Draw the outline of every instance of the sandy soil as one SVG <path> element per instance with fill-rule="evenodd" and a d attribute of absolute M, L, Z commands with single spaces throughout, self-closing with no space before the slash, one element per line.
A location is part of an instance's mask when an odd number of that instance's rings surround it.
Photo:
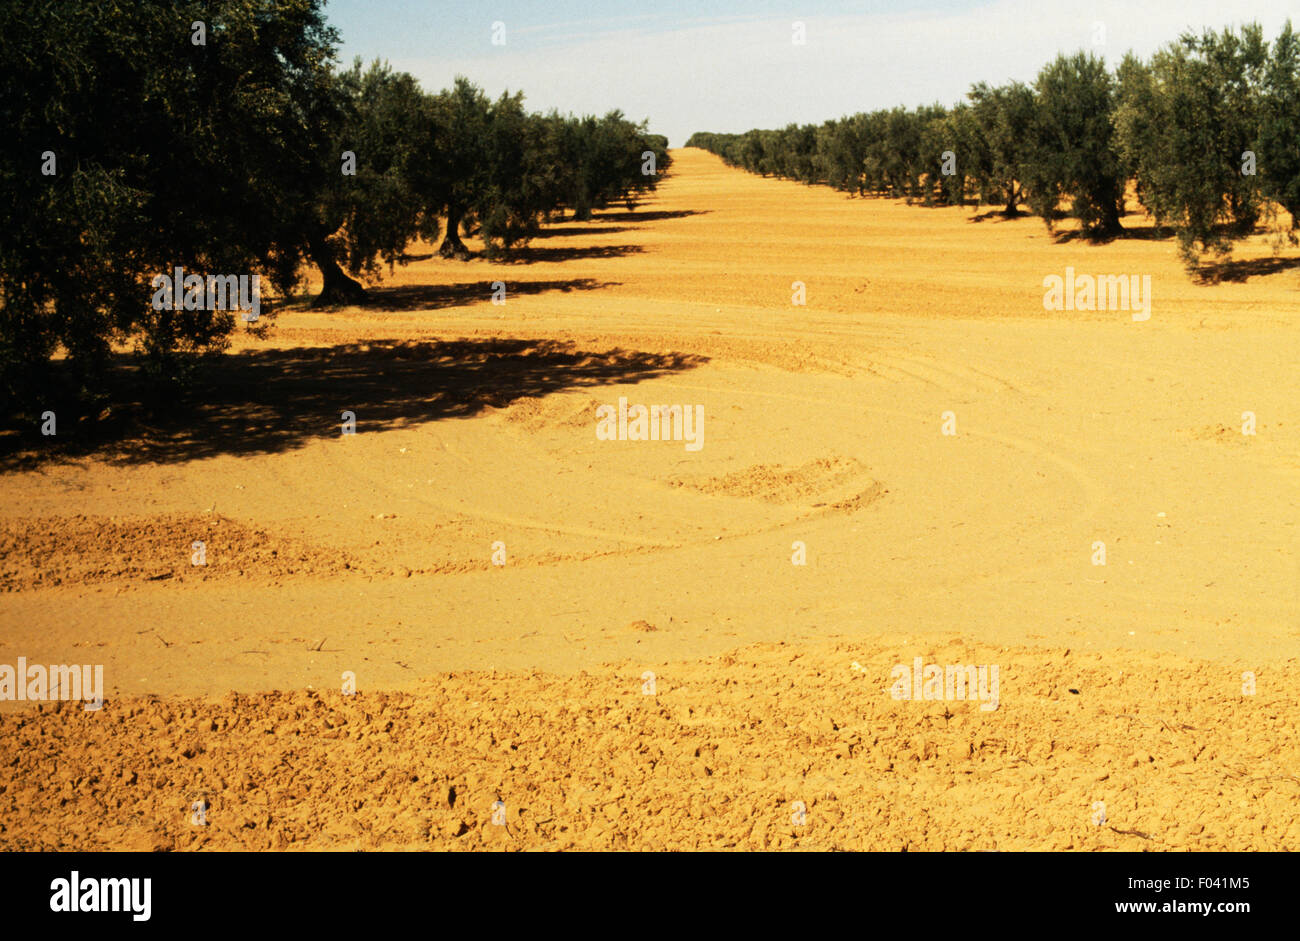
<path fill-rule="evenodd" d="M 1201 284 L 1183 273 L 1172 242 L 1143 235 L 1098 246 L 1050 236 L 1039 221 L 865 199 L 747 175 L 698 150 L 681 150 L 656 198 L 550 228 L 514 263 L 442 261 L 423 247 L 358 309 L 283 311 L 267 338 L 243 337 L 199 389 L 190 419 L 61 426 L 57 446 L 6 464 L 0 513 L 0 663 L 104 664 L 105 706 L 0 704 L 0 848 L 443 848 L 1300 849 L 1300 382 L 1300 252 L 1253 239 Z M 1151 320 L 1136 323 L 1126 311 L 1044 311 L 1043 277 L 1077 272 L 1152 276 Z M 999 704 L 893 699 L 892 668 L 923 663 L 999 666 Z M 703 406 L 703 443 L 597 440 L 596 408 L 628 403 Z M 342 411 L 355 413 L 356 435 L 340 434 Z M 791 304 L 793 281 L 805 283 L 807 305 Z"/>

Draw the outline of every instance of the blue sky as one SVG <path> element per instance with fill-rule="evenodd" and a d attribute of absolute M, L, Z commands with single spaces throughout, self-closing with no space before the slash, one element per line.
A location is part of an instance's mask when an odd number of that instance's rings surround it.
<path fill-rule="evenodd" d="M 873 108 L 960 100 L 974 81 L 1032 80 L 1039 67 L 1059 53 L 1089 48 L 1115 64 L 1129 48 L 1145 56 L 1184 30 L 1260 21 L 1271 38 L 1289 14 L 1300 27 L 1298 0 L 1094 0 L 930 0 L 842 3 L 802 0 L 746 0 L 742 2 L 610 2 L 494 0 L 328 0 L 325 15 L 341 31 L 341 60 L 382 58 L 415 75 L 427 89 L 437 90 L 462 73 L 494 96 L 506 90 L 522 90 L 531 109 L 599 113 L 618 107 L 633 119 L 649 118 L 651 127 L 679 147 L 694 130 L 732 131 L 813 122 Z M 492 45 L 493 23 L 504 23 L 505 45 Z M 806 43 L 793 43 L 795 21 L 805 23 Z"/>

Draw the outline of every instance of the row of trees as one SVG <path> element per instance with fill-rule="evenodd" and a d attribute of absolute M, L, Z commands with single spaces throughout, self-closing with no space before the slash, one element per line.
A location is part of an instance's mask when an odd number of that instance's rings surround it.
<path fill-rule="evenodd" d="M 1145 62 L 1129 53 L 1115 72 L 1091 54 L 1062 55 L 1041 70 L 1033 84 L 975 85 L 962 103 L 861 113 L 824 123 L 734 134 L 696 133 L 688 142 L 751 172 L 826 185 L 858 195 L 884 195 L 935 204 L 990 203 L 1015 216 L 1022 204 L 1051 224 L 1065 213 L 1079 220 L 1086 233 L 1106 237 L 1121 232 L 1128 184 L 1159 225 L 1175 232 L 1189 267 L 1207 250 L 1225 254 L 1234 238 L 1250 233 L 1264 217 L 1277 221 L 1279 207 L 1291 215 L 1283 228 L 1293 241 L 1300 222 L 1300 40 L 1288 23 L 1270 47 L 1258 25 L 1180 37 Z"/>
<path fill-rule="evenodd" d="M 0 215 L 0 392 L 31 401 L 60 349 L 83 388 L 93 389 L 115 343 L 133 343 L 154 375 L 170 376 L 194 354 L 225 349 L 236 318 L 230 311 L 152 309 L 150 280 L 175 268 L 210 274 L 259 273 L 284 295 L 296 290 L 309 261 L 323 274 L 322 302 L 357 301 L 364 293 L 358 280 L 400 260 L 412 240 L 439 238 L 443 256 L 469 257 L 461 235 L 478 234 L 493 255 L 525 241 L 546 221 L 568 210 L 581 219 L 612 201 L 652 190 L 669 161 L 665 139 L 613 111 L 601 118 L 527 112 L 520 93 L 491 99 L 464 78 L 437 94 L 425 93 L 414 78 L 383 65 L 336 67 L 337 34 L 323 19 L 320 0 L 139 0 L 125 5 L 83 0 L 5 0 L 0 15 Z"/>
<path fill-rule="evenodd" d="M 324 274 L 323 302 L 358 300 L 363 290 L 347 273 L 376 275 L 381 263 L 393 264 L 413 238 L 436 239 L 442 222 L 444 235 L 439 250 L 444 257 L 469 258 L 462 234 L 480 235 L 491 258 L 533 238 L 542 223 L 567 210 L 577 219 L 589 219 L 593 210 L 653 190 L 670 160 L 665 136 L 649 134 L 644 123 L 635 125 L 616 110 L 602 117 L 528 113 L 521 92 L 492 100 L 463 77 L 437 95 L 425 95 L 412 77 L 376 63 L 364 72 L 359 62 L 338 77 L 342 113 L 322 135 L 321 172 L 305 177 L 307 186 L 323 181 L 312 204 L 317 238 L 309 243 L 311 258 Z M 356 176 L 334 172 L 342 152 L 357 154 Z"/>

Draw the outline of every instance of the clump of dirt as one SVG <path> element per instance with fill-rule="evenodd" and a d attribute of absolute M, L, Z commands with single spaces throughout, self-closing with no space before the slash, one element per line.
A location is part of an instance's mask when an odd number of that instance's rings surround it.
<path fill-rule="evenodd" d="M 506 420 L 520 425 L 523 430 L 535 432 L 548 428 L 580 429 L 585 427 L 596 428 L 596 412 L 601 402 L 594 397 L 584 394 L 555 394 L 542 398 L 525 398 L 514 403 L 503 413 Z"/>
<path fill-rule="evenodd" d="M 1221 424 L 1215 424 L 1196 428 L 1191 430 L 1190 434 L 1193 439 L 1215 441 L 1223 444 L 1238 445 L 1249 443 L 1251 439 L 1248 435 L 1243 435 L 1241 425 L 1229 426 Z"/>
<path fill-rule="evenodd" d="M 856 458 L 830 457 L 808 462 L 793 468 L 774 464 L 757 464 L 747 468 L 720 476 L 680 477 L 670 482 L 675 486 L 691 488 L 707 494 L 759 499 L 771 503 L 788 503 L 808 500 L 828 493 L 863 478 L 867 469 Z"/>
<path fill-rule="evenodd" d="M 0 850 L 198 849 L 670 849 L 1039 850 L 1294 850 L 1300 847 L 1300 821 L 1292 811 L 1300 783 L 1300 725 L 1287 698 L 1300 676 L 1295 665 L 1261 674 L 1258 695 L 1242 696 L 1235 669 L 1138 653 L 1085 654 L 952 643 L 944 645 L 760 644 L 704 660 L 662 665 L 630 662 L 568 677 L 534 672 L 456 672 L 423 681 L 411 692 L 274 692 L 209 699 L 134 697 L 108 701 L 98 713 L 64 702 L 0 715 L 0 751 L 8 763 L 0 791 Z M 996 711 L 977 701 L 899 700 L 890 695 L 897 662 L 911 669 L 914 654 L 929 664 L 995 664 L 1001 669 Z"/>
<path fill-rule="evenodd" d="M 313 546 L 215 514 L 173 514 L 150 516 L 101 516 L 31 517 L 0 520 L 0 591 L 10 592 L 66 585 L 81 585 L 122 581 L 189 581 L 244 577 L 269 578 L 302 574 L 331 575 L 346 571 L 359 572 L 361 565 L 355 557 L 339 550 Z"/>

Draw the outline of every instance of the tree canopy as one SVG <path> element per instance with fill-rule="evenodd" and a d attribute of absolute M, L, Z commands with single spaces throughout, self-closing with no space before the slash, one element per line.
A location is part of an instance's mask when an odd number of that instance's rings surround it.
<path fill-rule="evenodd" d="M 1288 22 L 1270 48 L 1259 26 L 1179 37 L 1145 62 L 1130 54 L 1112 72 L 1100 58 L 1084 52 L 1060 56 L 1042 68 L 1033 83 L 974 84 L 964 101 L 948 109 L 939 105 L 875 110 L 809 125 L 731 133 L 698 132 L 688 142 L 751 172 L 830 186 L 856 196 L 883 196 L 940 205 L 991 204 L 1014 216 L 1023 204 L 1052 227 L 1063 215 L 1075 218 L 1085 233 L 1099 238 L 1122 234 L 1127 186 L 1160 226 L 1175 232 L 1189 268 L 1207 251 L 1224 252 L 1262 219 L 1276 220 L 1289 213 L 1289 223 L 1275 228 L 1294 241 L 1300 220 L 1300 41 Z"/>
<path fill-rule="evenodd" d="M 478 233 L 490 255 L 507 251 L 535 235 L 541 222 L 567 210 L 582 218 L 612 201 L 652 191 L 669 162 L 665 139 L 613 110 L 603 117 L 529 113 L 519 91 L 492 100 L 464 77 L 442 92 L 426 93 L 415 79 L 380 62 L 340 69 L 336 61 L 337 34 L 322 17 L 322 0 L 137 0 L 127 5 L 81 0 L 9 0 L 0 7 L 0 201 L 7 223 L 0 231 L 0 393 L 31 403 L 55 354 L 64 353 L 84 392 L 93 388 L 115 346 L 132 346 L 149 372 L 161 379 L 181 375 L 196 355 L 226 349 L 237 319 L 231 310 L 157 302 L 151 281 L 178 268 L 195 276 L 264 276 L 281 296 L 300 288 L 308 262 L 322 271 L 321 303 L 357 302 L 365 297 L 360 281 L 400 261 L 413 240 L 443 237 L 442 254 L 468 258 L 462 232 Z"/>

